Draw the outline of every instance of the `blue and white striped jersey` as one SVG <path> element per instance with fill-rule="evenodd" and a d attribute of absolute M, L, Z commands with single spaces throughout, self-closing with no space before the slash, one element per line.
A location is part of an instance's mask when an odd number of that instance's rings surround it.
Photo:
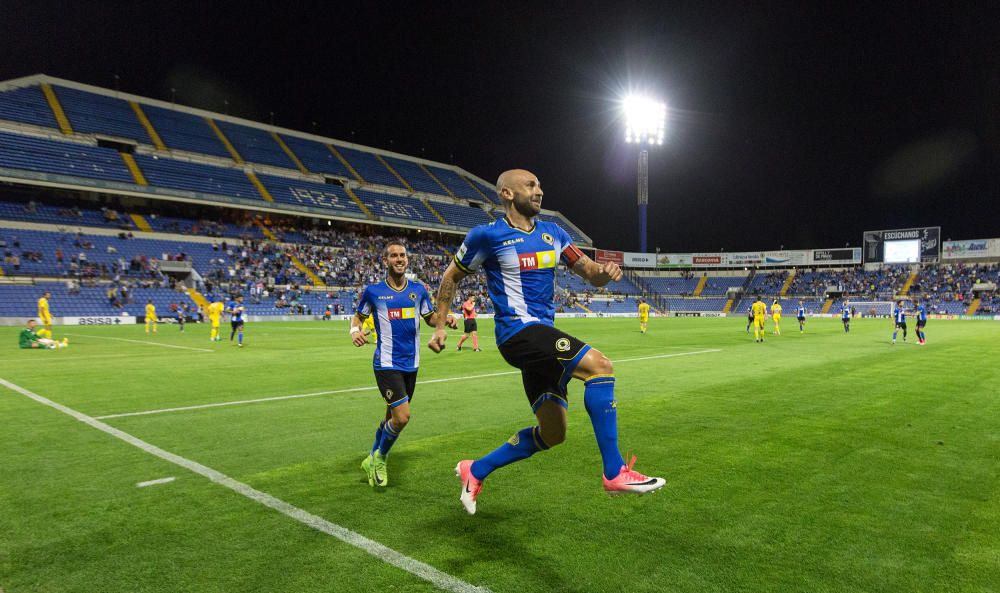
<path fill-rule="evenodd" d="M 502 344 L 526 326 L 535 324 L 554 325 L 554 283 L 556 266 L 560 260 L 571 268 L 582 255 L 566 231 L 554 223 L 537 220 L 530 232 L 517 229 L 506 218 L 472 228 L 455 256 L 456 265 L 466 273 L 472 273 L 481 268 L 485 271 L 489 295 L 494 305 L 496 342 Z"/>
<path fill-rule="evenodd" d="M 409 281 L 399 290 L 392 288 L 385 281 L 365 287 L 355 311 L 363 319 L 373 315 L 377 338 L 373 360 L 373 365 L 376 370 L 416 371 L 419 366 L 420 338 L 420 328 L 421 318 L 428 318 L 433 312 L 430 297 L 424 285 Z"/>
<path fill-rule="evenodd" d="M 905 322 L 905 310 L 901 307 L 896 307 L 893 312 L 895 323 L 900 324 Z"/>

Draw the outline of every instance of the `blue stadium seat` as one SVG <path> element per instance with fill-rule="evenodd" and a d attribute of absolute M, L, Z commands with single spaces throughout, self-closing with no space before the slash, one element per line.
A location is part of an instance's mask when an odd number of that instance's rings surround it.
<path fill-rule="evenodd" d="M 265 164 L 297 170 L 297 167 L 269 133 L 263 130 L 235 124 L 223 121 L 216 121 L 219 127 L 244 161 L 248 162 Z"/>
<path fill-rule="evenodd" d="M 294 205 L 330 210 L 334 213 L 361 218 L 365 218 L 364 214 L 341 186 L 260 174 L 258 178 L 276 201 Z"/>
<path fill-rule="evenodd" d="M 328 174 L 354 180 L 353 176 L 338 158 L 331 152 L 327 146 L 319 142 L 283 134 L 282 138 L 293 152 L 310 172 Z"/>
<path fill-rule="evenodd" d="M 53 87 L 61 105 L 75 132 L 86 133 L 99 133 L 127 138 L 143 144 L 152 144 L 152 141 L 129 104 L 124 100 L 64 87 Z"/>
<path fill-rule="evenodd" d="M 345 147 L 338 146 L 337 149 L 352 166 L 362 177 L 365 181 L 369 183 L 401 188 L 406 188 L 385 166 L 380 163 L 374 154 L 367 152 Z"/>
<path fill-rule="evenodd" d="M 0 167 L 55 174 L 128 183 L 134 183 L 132 176 L 115 150 L 93 146 L 50 140 L 15 134 L 0 132 Z"/>
<path fill-rule="evenodd" d="M 444 189 L 420 167 L 418 163 L 388 156 L 385 159 L 410 185 L 415 191 L 441 195 L 447 195 Z"/>
<path fill-rule="evenodd" d="M 204 118 L 184 112 L 147 105 L 143 105 L 143 110 L 165 145 L 169 148 L 222 157 L 231 158 L 231 156 Z"/>
<path fill-rule="evenodd" d="M 412 223 L 414 221 L 433 224 L 440 224 L 439 220 L 429 211 L 419 199 L 385 194 L 363 189 L 359 189 L 354 192 L 372 213 L 382 218 L 391 219 Z"/>
<path fill-rule="evenodd" d="M 54 129 L 58 129 L 58 125 L 42 91 L 39 86 L 29 86 L 0 92 L 0 119 L 37 125 Z"/>
<path fill-rule="evenodd" d="M 136 155 L 135 159 L 150 185 L 165 188 L 177 189 L 214 195 L 234 197 L 252 200 L 262 200 L 261 196 L 242 169 L 207 165 L 153 156 Z"/>

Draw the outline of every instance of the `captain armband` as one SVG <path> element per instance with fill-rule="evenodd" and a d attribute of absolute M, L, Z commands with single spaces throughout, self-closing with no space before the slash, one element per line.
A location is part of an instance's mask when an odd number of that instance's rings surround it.
<path fill-rule="evenodd" d="M 570 244 L 563 250 L 561 254 L 568 266 L 571 268 L 585 255 L 579 248 L 572 244 Z"/>

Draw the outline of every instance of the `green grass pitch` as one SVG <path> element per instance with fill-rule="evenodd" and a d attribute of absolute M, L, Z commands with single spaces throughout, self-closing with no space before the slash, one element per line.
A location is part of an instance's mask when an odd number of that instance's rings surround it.
<path fill-rule="evenodd" d="M 459 334 L 452 332 L 446 353 L 422 352 L 421 380 L 450 379 L 417 386 L 412 419 L 389 458 L 390 486 L 375 492 L 359 468 L 384 406 L 374 389 L 290 399 L 105 419 L 114 428 L 217 471 L 470 584 L 497 592 L 997 592 L 1000 581 L 1000 323 L 931 320 L 927 346 L 890 342 L 890 320 L 857 320 L 845 335 L 837 319 L 812 319 L 803 335 L 787 317 L 783 334 L 755 345 L 742 319 L 654 319 L 645 336 L 630 319 L 559 320 L 558 325 L 606 353 L 616 364 L 621 449 L 638 454 L 637 470 L 667 478 L 666 488 L 647 497 L 606 497 L 601 487 L 599 454 L 582 402 L 582 384 L 571 384 L 570 431 L 565 444 L 499 471 L 486 481 L 475 517 L 463 513 L 453 469 L 458 460 L 483 455 L 534 420 L 519 384 L 492 344 L 491 323 L 483 319 L 482 353 L 453 351 Z M 6 592 L 414 592 L 438 590 L 412 574 L 10 389 L 0 389 L 0 589 Z M 16 327 L 0 330 L 0 378 L 92 417 L 250 399 L 372 387 L 371 348 L 352 348 L 345 323 L 248 323 L 245 348 L 209 343 L 206 325 L 161 326 L 158 336 L 146 337 L 141 326 L 57 328 L 56 337 L 70 334 L 71 348 L 45 352 L 16 350 Z M 173 482 L 139 488 L 136 483 L 173 476 Z"/>

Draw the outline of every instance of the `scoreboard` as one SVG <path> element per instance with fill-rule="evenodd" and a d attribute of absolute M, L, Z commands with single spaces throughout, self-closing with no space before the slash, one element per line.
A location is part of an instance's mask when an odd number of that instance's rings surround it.
<path fill-rule="evenodd" d="M 941 245 L 941 227 L 922 227 L 918 228 L 870 231 L 863 232 L 863 247 L 865 263 L 910 263 L 935 262 L 940 259 Z"/>

